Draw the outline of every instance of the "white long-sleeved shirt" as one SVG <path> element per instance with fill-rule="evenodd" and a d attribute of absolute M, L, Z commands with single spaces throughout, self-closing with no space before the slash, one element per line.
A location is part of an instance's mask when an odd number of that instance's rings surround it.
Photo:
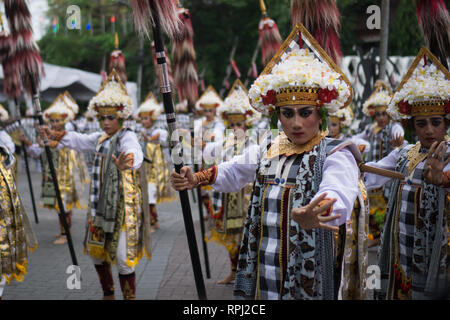
<path fill-rule="evenodd" d="M 12 154 L 16 153 L 15 152 L 15 147 L 14 143 L 12 139 L 9 135 L 5 130 L 0 130 L 0 140 L 3 144 L 3 145 L 7 147 Z"/>
<path fill-rule="evenodd" d="M 83 134 L 72 131 L 66 134 L 60 141 L 58 146 L 71 148 L 77 151 L 83 152 L 90 151 L 95 151 L 97 144 L 98 140 L 103 133 L 101 132 L 97 132 L 89 134 Z M 138 169 L 141 165 L 143 161 L 143 153 L 137 137 L 135 133 L 127 130 L 122 136 L 118 144 L 117 151 L 120 153 L 125 151 L 125 155 L 132 153 L 134 156 L 133 166 L 132 169 Z"/>
<path fill-rule="evenodd" d="M 324 193 L 327 193 L 326 198 L 333 198 L 337 200 L 333 205 L 331 215 L 341 214 L 340 218 L 327 223 L 333 226 L 338 226 L 343 224 L 350 218 L 356 198 L 359 192 L 358 183 L 359 170 L 355 159 L 350 150 L 344 148 L 328 156 L 324 162 L 322 179 L 318 191 L 312 200 Z M 230 161 L 219 164 L 215 182 L 210 186 L 217 191 L 224 192 L 237 192 L 247 184 L 253 181 L 257 167 L 258 160 L 260 162 L 261 149 L 260 145 L 251 145 L 242 155 L 236 156 Z"/>
<path fill-rule="evenodd" d="M 383 169 L 391 170 L 395 170 L 400 154 L 400 149 L 396 149 L 391 152 L 385 157 L 377 162 L 368 162 L 367 165 Z M 366 172 L 364 175 L 364 182 L 368 190 L 379 188 L 383 186 L 392 179 L 391 178 Z M 450 163 L 445 166 L 444 171 L 450 171 Z M 417 167 L 420 165 L 418 163 Z M 425 162 L 425 160 L 421 162 Z"/>

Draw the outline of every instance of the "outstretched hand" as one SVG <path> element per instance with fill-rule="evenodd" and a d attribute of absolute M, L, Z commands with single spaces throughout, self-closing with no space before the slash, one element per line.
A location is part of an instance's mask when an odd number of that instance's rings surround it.
<path fill-rule="evenodd" d="M 303 207 L 297 208 L 292 209 L 291 213 L 292 219 L 298 223 L 302 229 L 306 230 L 310 230 L 314 228 L 320 228 L 337 232 L 339 231 L 339 227 L 327 225 L 326 222 L 332 221 L 340 218 L 340 215 L 324 216 L 327 211 L 336 201 L 336 199 L 331 199 L 323 203 L 319 206 L 320 202 L 324 200 L 326 196 L 326 192 L 315 199 L 309 204 Z"/>
<path fill-rule="evenodd" d="M 447 150 L 447 141 L 442 141 L 439 145 L 436 141 L 432 145 L 428 153 L 427 159 L 425 163 L 424 178 L 427 183 L 438 185 L 441 185 L 443 180 L 443 172 L 445 167 L 450 161 L 450 157 L 443 163 L 443 158 Z"/>
<path fill-rule="evenodd" d="M 125 151 L 124 151 L 122 152 L 121 152 L 118 158 L 113 155 L 112 157 L 113 161 L 119 170 L 121 170 L 121 171 L 133 168 L 133 157 L 127 157 L 127 155 L 125 155 Z"/>
<path fill-rule="evenodd" d="M 399 147 L 403 145 L 404 140 L 403 136 L 399 135 L 395 137 L 390 140 L 391 145 L 395 148 Z"/>

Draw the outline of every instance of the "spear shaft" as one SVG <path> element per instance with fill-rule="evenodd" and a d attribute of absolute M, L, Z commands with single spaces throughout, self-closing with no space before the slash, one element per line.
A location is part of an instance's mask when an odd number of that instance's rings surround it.
<path fill-rule="evenodd" d="M 162 37 L 160 21 L 155 5 L 154 1 L 150 0 L 150 4 L 151 8 L 154 13 L 152 27 L 155 46 L 157 65 L 160 71 L 160 90 L 163 97 L 163 102 L 169 133 L 170 137 L 176 129 L 176 119 L 173 106 L 171 86 L 169 80 L 167 65 Z M 179 191 L 179 193 L 187 238 L 197 291 L 199 299 L 203 300 L 207 300 L 205 286 L 203 278 L 198 249 L 195 234 L 188 194 L 187 190 Z M 180 160 L 178 164 L 174 162 L 174 166 L 177 173 L 179 173 L 184 164 Z M 169 141 L 171 151 L 175 150 L 175 145 L 171 138 Z"/>

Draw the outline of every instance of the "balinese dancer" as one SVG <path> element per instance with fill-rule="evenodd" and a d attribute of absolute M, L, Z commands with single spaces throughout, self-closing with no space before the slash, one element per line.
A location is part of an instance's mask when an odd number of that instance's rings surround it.
<path fill-rule="evenodd" d="M 349 218 L 358 193 L 358 179 L 359 171 L 355 157 L 361 155 L 354 144 L 327 138 L 326 114 L 347 106 L 352 100 L 352 89 L 346 77 L 303 26 L 299 22 L 281 47 L 249 90 L 250 102 L 255 109 L 263 113 L 273 112 L 279 119 L 284 130 L 277 136 L 272 132 L 261 141 L 245 150 L 243 154 L 204 171 L 193 174 L 188 166 L 179 173 L 172 172 L 173 185 L 178 189 L 192 188 L 198 185 L 209 184 L 218 192 L 237 192 L 249 183 L 254 182 L 252 198 L 244 227 L 235 282 L 234 294 L 236 298 L 259 299 L 335 299 L 333 233 Z"/>
<path fill-rule="evenodd" d="M 364 153 L 365 161 L 369 162 L 374 161 L 378 161 L 389 154 L 395 148 L 401 146 L 404 142 L 404 131 L 400 123 L 392 121 L 391 120 L 386 110 L 389 103 L 392 97 L 392 93 L 388 85 L 383 81 L 378 80 L 375 84 L 375 90 L 363 105 L 363 112 L 365 116 L 375 118 L 375 123 L 367 125 L 362 133 L 355 135 L 355 138 L 366 140 L 369 144 L 370 148 L 366 148 Z M 389 185 L 369 191 L 370 214 L 369 221 L 369 248 L 378 245 L 380 241 L 380 235 L 386 211 L 386 202 L 389 192 Z"/>
<path fill-rule="evenodd" d="M 70 108 L 74 115 L 73 119 L 70 120 L 65 123 L 65 130 L 70 131 L 75 131 L 79 132 L 80 130 L 77 125 L 75 118 L 77 115 L 79 111 L 79 107 L 75 100 L 74 99 L 67 90 L 66 90 L 62 96 L 62 97 L 67 106 Z"/>
<path fill-rule="evenodd" d="M 137 117 L 143 127 L 138 137 L 144 153 L 151 163 L 146 163 L 146 169 L 148 185 L 148 198 L 150 210 L 151 222 L 151 231 L 153 232 L 160 227 L 156 208 L 156 204 L 173 201 L 177 199 L 174 191 L 170 184 L 170 176 L 169 165 L 165 155 L 162 150 L 161 143 L 168 141 L 168 132 L 163 128 L 157 126 L 154 122 L 162 113 L 162 108 L 154 96 L 150 93 L 136 112 Z"/>
<path fill-rule="evenodd" d="M 18 159 L 16 155 L 15 156 L 16 146 L 14 140 L 10 134 L 9 135 L 6 129 L 9 127 L 7 125 L 9 121 L 9 115 L 6 109 L 0 104 L 0 143 L 7 147 L 10 152 Z M 18 170 L 18 161 L 15 161 L 13 166 L 11 169 L 12 172 L 15 180 L 17 180 Z M 14 130 L 12 134 L 16 136 L 16 132 L 19 130 Z"/>
<path fill-rule="evenodd" d="M 90 110 L 86 110 L 83 116 L 84 121 L 78 124 L 78 128 L 80 133 L 88 134 L 96 132 L 101 132 L 102 130 L 99 124 L 99 122 Z M 91 175 L 92 171 L 92 167 L 94 162 L 95 152 L 93 151 L 88 151 L 83 153 L 86 161 L 86 164 L 88 168 L 88 171 Z"/>
<path fill-rule="evenodd" d="M 45 128 L 46 133 L 61 146 L 81 151 L 96 150 L 90 192 L 90 203 L 87 216 L 86 234 L 84 244 L 86 253 L 90 255 L 95 265 L 104 294 L 104 299 L 114 299 L 114 286 L 111 268 L 111 264 L 117 263 L 120 283 L 124 299 L 135 299 L 136 285 L 135 267 L 144 254 L 149 258 L 151 250 L 149 225 L 141 207 L 142 203 L 141 195 L 140 179 L 137 169 L 141 166 L 143 159 L 143 153 L 136 134 L 127 128 L 123 128 L 123 122 L 130 114 L 132 110 L 131 99 L 114 69 L 96 95 L 89 103 L 89 108 L 95 116 L 99 119 L 103 132 L 88 134 L 69 132 L 56 133 Z"/>
<path fill-rule="evenodd" d="M 213 212 L 212 219 L 209 219 L 210 225 L 208 233 L 205 237 L 207 241 L 214 241 L 224 246 L 227 250 L 229 255 L 231 266 L 231 273 L 224 279 L 219 281 L 218 284 L 227 284 L 234 281 L 236 273 L 240 241 L 244 223 L 250 200 L 252 188 L 252 183 L 250 183 L 238 192 L 224 193 L 213 191 Z M 219 145 L 215 144 L 217 147 L 211 153 L 221 153 L 222 163 L 237 155 L 242 155 L 243 151 L 248 148 L 253 143 L 249 136 L 247 129 L 251 128 L 256 119 L 260 118 L 260 113 L 253 109 L 250 104 L 248 97 L 248 93 L 241 81 L 236 80 L 222 106 L 218 108 L 217 112 L 222 118 L 227 128 L 224 142 Z M 209 149 L 212 144 L 204 148 L 205 152 L 209 153 Z"/>
<path fill-rule="evenodd" d="M 349 220 L 345 224 L 340 226 L 339 235 L 336 239 L 335 244 L 335 256 L 337 257 L 335 268 L 335 281 L 338 299 L 348 300 L 361 299 L 366 299 L 367 293 L 366 278 L 367 280 L 368 252 L 369 206 L 367 192 L 361 174 L 358 183 L 359 193 Z M 369 145 L 365 140 L 346 135 L 345 130 L 349 128 L 352 122 L 354 116 L 350 106 L 345 107 L 328 116 L 328 126 L 330 133 L 329 137 L 344 141 L 350 141 L 356 144 L 361 152 Z"/>
<path fill-rule="evenodd" d="M 27 272 L 28 250 L 32 251 L 37 248 L 37 242 L 26 213 L 23 206 L 10 169 L 13 165 L 16 159 L 10 150 L 0 140 L 0 198 L 2 203 L 0 207 L 0 300 L 2 297 L 5 285 L 13 280 L 22 282 Z"/>
<path fill-rule="evenodd" d="M 409 69 L 396 91 L 388 107 L 388 111 L 393 119 L 401 120 L 404 127 L 409 126 L 418 137 L 418 142 L 395 150 L 379 161 L 370 164 L 382 168 L 393 169 L 406 175 L 405 181 L 396 180 L 392 183 L 385 223 L 382 231 L 381 242 L 378 253 L 378 264 L 381 270 L 381 288 L 377 296 L 382 299 L 422 299 L 439 298 L 439 294 L 448 294 L 448 287 L 446 292 L 440 291 L 449 285 L 448 235 L 450 199 L 449 188 L 450 152 L 447 131 L 449 127 L 450 105 L 450 74 L 427 48 L 423 47 Z M 387 183 L 390 179 L 365 173 L 365 183 L 368 189 L 377 188 Z"/>
<path fill-rule="evenodd" d="M 67 226 L 71 229 L 72 211 L 73 208 L 85 210 L 87 206 L 83 198 L 85 187 L 89 182 L 89 176 L 84 158 L 79 156 L 75 151 L 68 148 L 52 148 L 51 150 L 56 172 L 61 196 L 65 207 Z M 41 195 L 42 205 L 46 208 L 59 211 L 54 186 L 42 141 L 32 144 L 25 135 L 20 136 L 28 147 L 27 149 L 31 156 L 36 157 L 42 156 L 44 166 L 43 167 Z M 62 95 L 59 95 L 49 108 L 44 113 L 44 120 L 51 125 L 52 130 L 60 133 L 64 132 L 65 124 L 69 121 L 73 120 L 74 114 L 67 105 Z M 61 216 L 59 215 L 60 233 L 56 235 L 57 239 L 53 242 L 56 245 L 67 243 L 67 239 Z"/>
<path fill-rule="evenodd" d="M 0 104 L 0 143 L 1 143 L 8 148 L 9 152 L 13 153 L 14 155 L 15 149 L 15 145 L 10 135 L 6 132 L 5 127 L 6 126 L 9 119 L 9 115 L 6 109 Z"/>
<path fill-rule="evenodd" d="M 216 115 L 217 108 L 221 106 L 223 102 L 222 100 L 214 88 L 210 84 L 200 97 L 195 106 L 197 113 L 204 116 L 204 120 L 202 122 L 202 132 L 201 136 L 202 138 L 201 145 L 203 150 L 208 144 L 216 142 L 222 143 L 225 127 L 223 123 Z M 209 215 L 211 215 L 213 211 L 212 204 L 212 188 L 209 186 L 201 186 L 202 201 Z M 217 159 L 206 156 L 202 156 L 202 169 L 207 169 L 214 165 Z M 204 217 L 208 219 L 208 216 Z"/>

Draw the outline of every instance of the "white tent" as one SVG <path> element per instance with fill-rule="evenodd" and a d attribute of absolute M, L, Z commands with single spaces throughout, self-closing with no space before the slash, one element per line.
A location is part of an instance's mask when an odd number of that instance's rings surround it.
<path fill-rule="evenodd" d="M 102 80 L 100 74 L 85 71 L 73 68 L 65 67 L 44 63 L 44 68 L 45 76 L 41 79 L 40 92 L 40 98 L 42 101 L 53 102 L 59 94 L 64 92 L 66 90 L 71 94 L 76 101 L 88 101 L 97 93 L 101 86 Z M 133 105 L 133 109 L 137 109 L 137 102 L 136 98 L 137 92 L 137 86 L 135 82 L 126 82 L 126 88 L 132 100 Z M 7 99 L 3 91 L 3 68 L 0 68 L 0 101 L 6 101 Z"/>

